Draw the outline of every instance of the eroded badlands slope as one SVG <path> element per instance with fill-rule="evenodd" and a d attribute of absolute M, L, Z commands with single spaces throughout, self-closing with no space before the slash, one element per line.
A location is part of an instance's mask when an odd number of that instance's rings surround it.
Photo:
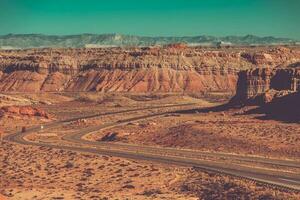
<path fill-rule="evenodd" d="M 190 48 L 180 45 L 171 45 L 166 47 L 136 48 L 80 49 L 46 49 L 26 50 L 0 51 L 0 91 L 36 92 L 43 91 L 98 91 L 143 92 L 183 92 L 230 91 L 235 92 L 238 78 L 237 74 L 240 70 L 263 66 L 278 67 L 286 66 L 300 61 L 300 51 L 296 48 L 285 48 L 281 47 L 268 49 L 261 48 L 227 49 L 212 49 Z"/>

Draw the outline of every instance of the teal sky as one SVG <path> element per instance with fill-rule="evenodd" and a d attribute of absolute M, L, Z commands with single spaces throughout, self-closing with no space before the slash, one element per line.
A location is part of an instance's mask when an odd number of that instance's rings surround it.
<path fill-rule="evenodd" d="M 221 36 L 232 35 L 241 35 L 252 34 L 260 36 L 266 36 L 287 37 L 296 39 L 300 39 L 300 0 L 0 0 L 0 35 L 11 33 L 37 33 L 61 35 L 85 33 L 118 33 L 135 35 L 156 36 L 182 36 L 205 35 Z"/>

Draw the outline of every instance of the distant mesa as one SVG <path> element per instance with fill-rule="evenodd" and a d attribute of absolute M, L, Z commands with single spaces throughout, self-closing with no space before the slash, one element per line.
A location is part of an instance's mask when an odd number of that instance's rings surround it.
<path fill-rule="evenodd" d="M 204 36 L 195 36 L 173 37 L 153 37 L 139 36 L 116 34 L 91 34 L 69 35 L 61 36 L 37 34 L 9 34 L 7 35 L 0 36 L 0 49 L 47 48 L 64 48 L 68 47 L 73 48 L 96 48 L 117 47 L 140 46 L 138 47 L 174 44 L 181 44 L 185 43 L 189 46 L 221 46 L 250 45 L 284 45 L 299 44 L 299 41 L 286 38 L 264 37 L 260 37 L 252 35 L 240 36 L 228 36 L 224 37 Z"/>

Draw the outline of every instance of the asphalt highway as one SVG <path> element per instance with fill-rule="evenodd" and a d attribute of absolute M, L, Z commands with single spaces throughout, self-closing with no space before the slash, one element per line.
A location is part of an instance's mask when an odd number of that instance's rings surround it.
<path fill-rule="evenodd" d="M 219 173 L 252 180 L 258 182 L 282 188 L 300 191 L 300 175 L 298 174 L 271 170 L 264 168 L 256 168 L 251 166 L 251 163 L 258 163 L 296 168 L 300 168 L 300 163 L 298 161 L 271 159 L 260 157 L 246 156 L 222 153 L 204 152 L 182 149 L 157 147 L 149 146 L 126 144 L 107 142 L 96 142 L 83 139 L 85 135 L 105 129 L 126 124 L 130 122 L 148 119 L 151 118 L 176 113 L 175 111 L 165 111 L 167 112 L 162 112 L 120 120 L 119 121 L 83 129 L 63 137 L 69 144 L 55 144 L 43 142 L 36 142 L 25 140 L 24 137 L 29 134 L 39 131 L 41 127 L 33 127 L 26 130 L 26 132 L 18 132 L 4 137 L 4 140 L 25 145 L 31 145 L 75 151 L 89 153 L 121 157 L 125 158 L 155 162 L 173 165 L 192 167 L 197 169 Z M 45 124 L 43 129 L 49 129 L 75 120 L 95 117 L 103 115 L 116 114 L 130 112 L 140 110 L 149 110 L 157 108 L 182 106 L 189 105 L 189 104 L 179 105 L 172 105 L 153 107 L 134 109 L 115 112 L 103 113 L 95 115 L 84 116 Z M 231 159 L 250 163 L 249 166 L 234 164 L 227 161 Z M 219 161 L 212 161 L 201 159 L 202 156 L 219 158 Z M 182 109 L 183 108 L 176 110 L 181 113 Z M 225 161 L 222 162 L 222 157 Z"/>

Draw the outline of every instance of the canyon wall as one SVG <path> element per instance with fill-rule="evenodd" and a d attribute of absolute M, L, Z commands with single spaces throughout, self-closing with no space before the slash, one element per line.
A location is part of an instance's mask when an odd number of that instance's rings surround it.
<path fill-rule="evenodd" d="M 263 100 L 266 102 L 270 102 L 275 95 L 279 96 L 283 96 L 292 93 L 300 91 L 300 70 L 299 66 L 294 68 L 259 68 L 246 70 L 239 72 L 239 76 L 237 85 L 237 89 L 235 97 L 233 98 L 235 101 L 246 102 L 250 100 L 253 100 L 258 97 L 265 98 Z"/>
<path fill-rule="evenodd" d="M 254 50 L 252 49 L 212 49 L 190 48 L 180 45 L 171 45 L 164 47 L 126 48 L 80 49 L 39 49 L 4 51 L 0 51 L 0 91 L 10 92 L 71 91 L 133 92 L 199 92 L 218 91 L 235 92 L 238 79 L 238 74 L 240 70 L 251 69 L 259 65 L 267 65 L 272 67 L 285 66 L 300 60 L 300 52 L 298 49 L 278 48 L 265 50 L 265 49 Z M 261 85 L 261 88 L 253 88 L 246 92 L 250 95 L 252 89 L 254 94 L 257 90 L 264 90 L 263 76 L 258 82 L 253 84 Z M 269 72 L 257 72 L 253 71 L 253 73 L 264 74 Z M 247 74 L 240 76 L 245 76 L 248 81 Z"/>
<path fill-rule="evenodd" d="M 231 100 L 228 105 L 233 106 L 256 105 L 242 113 L 247 114 L 259 114 L 259 119 L 268 119 L 300 123 L 300 68 L 299 64 L 293 64 L 286 68 L 259 68 L 241 71 L 239 74 L 237 89 L 236 94 Z"/>

